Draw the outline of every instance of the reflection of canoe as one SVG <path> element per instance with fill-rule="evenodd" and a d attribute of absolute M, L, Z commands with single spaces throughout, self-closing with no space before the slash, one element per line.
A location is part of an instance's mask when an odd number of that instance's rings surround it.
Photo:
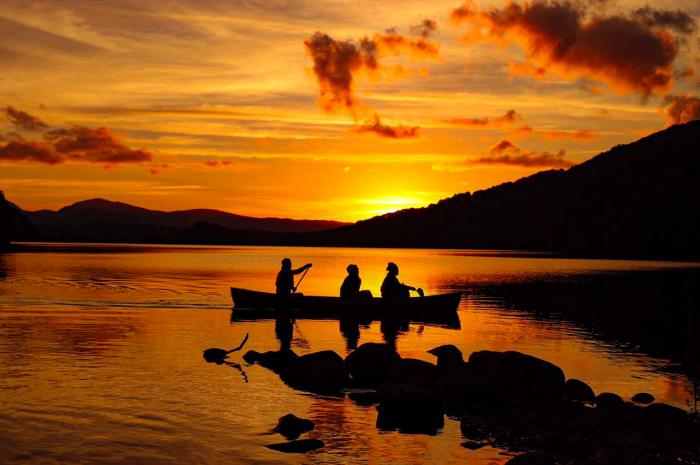
<path fill-rule="evenodd" d="M 456 312 L 461 298 L 460 292 L 412 298 L 406 300 L 389 302 L 380 298 L 375 298 L 354 302 L 344 301 L 337 297 L 294 295 L 282 302 L 274 294 L 231 287 L 231 295 L 235 306 L 233 318 L 237 320 L 275 318 L 278 314 L 278 308 L 283 304 L 285 311 L 297 318 L 339 319 L 344 318 L 366 318 L 379 320 L 392 318 L 427 323 L 443 324 L 453 326 L 460 323 Z"/>

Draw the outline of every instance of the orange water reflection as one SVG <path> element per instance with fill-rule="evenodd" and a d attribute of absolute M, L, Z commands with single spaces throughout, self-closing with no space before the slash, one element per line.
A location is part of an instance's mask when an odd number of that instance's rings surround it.
<path fill-rule="evenodd" d="M 556 259 L 519 254 L 508 256 L 484 252 L 367 249 L 108 247 L 88 251 L 45 247 L 41 253 L 16 253 L 0 256 L 0 455 L 8 461 L 26 459 L 50 463 L 443 463 L 503 463 L 499 451 L 488 448 L 475 452 L 461 448 L 458 422 L 447 421 L 443 432 L 435 438 L 377 431 L 375 410 L 352 402 L 295 392 L 283 384 L 275 374 L 258 366 L 243 366 L 245 377 L 236 369 L 204 363 L 200 355 L 203 348 L 236 346 L 247 332 L 251 334 L 247 349 L 274 350 L 280 345 L 273 321 L 230 323 L 229 285 L 263 290 L 272 288 L 280 257 L 289 255 L 297 264 L 312 260 L 314 267 L 301 286 L 309 294 L 336 294 L 347 263 L 358 263 L 365 286 L 376 292 L 383 277 L 388 258 L 402 266 L 400 278 L 431 293 L 483 285 L 636 269 L 672 269 L 690 266 L 674 263 Z M 470 291 L 460 310 L 462 330 L 413 325 L 397 336 L 397 347 L 403 356 L 433 360 L 425 351 L 439 344 L 454 343 L 466 354 L 479 349 L 518 350 L 548 359 L 562 367 L 568 376 L 587 380 L 596 391 L 611 390 L 627 397 L 641 390 L 652 392 L 660 399 L 682 405 L 688 399 L 689 382 L 686 376 L 659 371 L 667 362 L 608 342 L 566 321 L 537 318 L 528 313 L 503 309 L 498 299 Z M 305 457 L 282 456 L 261 446 L 282 439 L 266 434 L 278 417 L 289 412 L 315 420 L 318 428 L 309 436 L 323 439 L 328 447 Z M 292 348 L 299 353 L 330 348 L 345 356 L 348 342 L 335 321 L 297 321 L 291 328 Z M 379 323 L 359 328 L 358 343 L 384 340 Z"/>

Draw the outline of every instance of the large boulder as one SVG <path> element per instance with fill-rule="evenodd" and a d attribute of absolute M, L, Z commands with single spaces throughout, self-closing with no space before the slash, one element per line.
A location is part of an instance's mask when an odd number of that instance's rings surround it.
<path fill-rule="evenodd" d="M 393 364 L 400 360 L 400 357 L 392 347 L 386 344 L 378 343 L 364 343 L 346 357 L 345 362 L 348 371 L 352 377 L 354 383 L 361 384 L 376 384 L 385 380 Z"/>
<path fill-rule="evenodd" d="M 652 394 L 644 392 L 640 392 L 642 393 L 636 393 L 636 394 L 632 396 L 631 400 L 636 403 L 643 404 L 648 404 L 652 403 L 655 399 L 655 398 Z"/>
<path fill-rule="evenodd" d="M 290 349 L 287 350 L 271 351 L 260 353 L 253 350 L 248 351 L 243 355 L 243 359 L 249 364 L 256 363 L 277 373 L 292 360 L 298 358 L 298 355 Z"/>
<path fill-rule="evenodd" d="M 391 430 L 397 429 L 402 433 L 415 433 L 435 435 L 444 425 L 445 406 L 439 391 L 431 389 L 408 384 L 392 383 L 382 383 L 378 389 L 380 403 L 377 408 L 378 412 L 377 425 L 378 429 Z"/>
<path fill-rule="evenodd" d="M 290 413 L 280 418 L 273 431 L 279 433 L 287 439 L 296 439 L 303 433 L 311 431 L 316 427 L 311 420 L 300 418 Z"/>
<path fill-rule="evenodd" d="M 290 360 L 280 371 L 281 378 L 292 387 L 318 393 L 337 393 L 349 382 L 349 376 L 342 358 L 335 351 L 327 350 L 304 355 Z"/>
<path fill-rule="evenodd" d="M 563 371 L 555 365 L 542 359 L 515 351 L 500 352 L 488 351 L 479 351 L 471 354 L 469 358 L 468 367 L 473 383 L 483 389 L 499 393 L 506 399 L 517 401 L 555 402 L 561 398 L 564 392 L 565 380 Z"/>
<path fill-rule="evenodd" d="M 437 375 L 438 369 L 436 365 L 422 360 L 406 358 L 402 358 L 395 362 L 391 367 L 386 378 L 392 382 L 409 384 L 426 387 L 433 385 Z"/>
<path fill-rule="evenodd" d="M 649 419 L 650 417 L 655 421 L 682 422 L 689 420 L 691 417 L 686 411 L 680 408 L 663 403 L 653 403 L 644 408 L 643 411 Z"/>
<path fill-rule="evenodd" d="M 588 403 L 595 403 L 595 394 L 593 390 L 589 385 L 582 381 L 577 379 L 568 379 L 565 384 L 564 393 L 564 397 L 569 400 Z"/>
<path fill-rule="evenodd" d="M 464 361 L 462 353 L 456 346 L 450 344 L 436 347 L 427 351 L 429 353 L 437 357 L 437 366 L 440 372 L 450 371 L 461 368 L 464 364 Z"/>
<path fill-rule="evenodd" d="M 622 398 L 618 394 L 607 392 L 605 392 L 598 395 L 595 399 L 595 404 L 597 408 L 608 410 L 619 410 L 624 408 L 625 404 Z"/>

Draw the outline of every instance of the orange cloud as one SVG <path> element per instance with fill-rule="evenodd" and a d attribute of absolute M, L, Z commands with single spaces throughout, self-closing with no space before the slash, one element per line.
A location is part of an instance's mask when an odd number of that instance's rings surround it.
<path fill-rule="evenodd" d="M 687 95 L 670 96 L 666 98 L 666 102 L 669 104 L 666 110 L 668 117 L 668 125 L 681 124 L 696 120 L 700 120 L 700 98 L 685 94 Z"/>
<path fill-rule="evenodd" d="M 372 122 L 368 122 L 357 128 L 358 132 L 372 132 L 382 137 L 398 139 L 407 138 L 413 138 L 419 136 L 419 127 L 415 126 L 405 126 L 401 125 L 394 127 L 388 126 L 383 124 L 379 116 L 376 113 Z"/>
<path fill-rule="evenodd" d="M 524 151 L 508 140 L 502 140 L 491 149 L 489 156 L 482 157 L 467 163 L 472 164 L 486 164 L 507 165 L 527 167 L 569 168 L 575 164 L 565 158 L 566 152 L 562 150 L 555 154 L 547 152 L 536 152 Z"/>
<path fill-rule="evenodd" d="M 676 14 L 648 8 L 629 15 L 616 14 L 607 16 L 593 15 L 589 18 L 584 3 L 536 1 L 521 4 L 510 3 L 502 9 L 482 11 L 470 1 L 451 13 L 452 21 L 471 26 L 464 39 L 518 44 L 526 52 L 526 62 L 512 67 L 514 71 L 541 76 L 551 70 L 566 78 L 594 78 L 606 83 L 619 92 L 638 92 L 646 96 L 655 93 L 662 93 L 671 87 L 673 76 L 672 66 L 679 49 L 678 40 L 671 32 L 686 34 L 689 29 L 688 16 L 680 12 Z"/>
<path fill-rule="evenodd" d="M 125 163 L 135 163 L 151 161 L 153 157 L 152 153 L 143 149 L 134 150 L 119 142 L 109 130 L 105 128 L 93 129 L 78 126 L 68 129 L 59 129 L 46 133 L 44 141 L 22 141 L 12 140 L 0 149 L 0 161 L 23 161 L 43 163 L 54 165 L 69 161 L 110 165 Z"/>
<path fill-rule="evenodd" d="M 472 118 L 455 118 L 447 120 L 447 122 L 460 126 L 475 127 L 499 127 L 505 125 L 512 124 L 523 119 L 521 115 L 512 109 L 507 111 L 504 115 L 496 117 Z"/>
<path fill-rule="evenodd" d="M 598 134 L 591 130 L 580 130 L 576 131 L 549 131 L 544 133 L 544 135 L 547 139 L 554 140 L 563 140 L 586 141 L 593 140 L 597 138 Z"/>
<path fill-rule="evenodd" d="M 334 112 L 338 110 L 347 110 L 355 120 L 367 120 L 358 128 L 362 132 L 373 132 L 379 135 L 392 138 L 417 136 L 417 128 L 400 127 L 391 128 L 382 124 L 377 114 L 358 100 L 355 95 L 355 76 L 362 71 L 375 76 L 382 69 L 380 62 L 382 58 L 389 55 L 398 56 L 402 55 L 417 58 L 426 58 L 438 56 L 438 46 L 428 40 L 436 26 L 433 20 L 426 20 L 420 25 L 414 26 L 412 30 L 417 37 L 409 38 L 391 30 L 385 34 L 375 34 L 371 39 L 366 37 L 357 42 L 350 40 L 338 41 L 326 34 L 318 32 L 304 41 L 306 49 L 313 61 L 313 70 L 318 82 L 320 94 L 318 101 L 320 107 L 327 112 Z M 397 75 L 397 69 L 401 71 L 398 75 L 407 76 L 404 67 L 388 68 L 393 77 Z"/>
<path fill-rule="evenodd" d="M 17 109 L 11 106 L 5 106 L 4 112 L 8 120 L 14 125 L 29 131 L 39 131 L 48 128 L 48 125 L 40 119 L 25 112 Z"/>

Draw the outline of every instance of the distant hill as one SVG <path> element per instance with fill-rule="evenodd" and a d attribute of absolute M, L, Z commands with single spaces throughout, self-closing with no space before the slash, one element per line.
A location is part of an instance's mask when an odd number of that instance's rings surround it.
<path fill-rule="evenodd" d="M 700 259 L 700 120 L 683 125 L 676 125 L 627 145 L 621 145 L 567 170 L 551 170 L 477 192 L 459 194 L 424 208 L 408 209 L 358 222 L 335 230 L 312 234 L 306 241 L 322 245 L 518 249 L 550 251 L 575 256 Z"/>
<path fill-rule="evenodd" d="M 6 200 L 2 191 L 0 191 L 0 250 L 7 249 L 11 241 L 20 240 L 30 240 L 37 237 L 38 232 L 34 226 L 20 210 L 13 204 Z"/>
<path fill-rule="evenodd" d="M 100 199 L 92 199 L 75 203 L 57 211 L 45 210 L 24 213 L 38 227 L 41 240 L 58 241 L 104 242 L 184 243 L 188 242 L 186 232 L 197 224 L 208 224 L 231 230 L 244 230 L 268 233 L 308 233 L 342 226 L 347 223 L 317 220 L 297 220 L 281 218 L 257 218 L 238 215 L 212 209 L 198 209 L 167 212 L 147 209 L 123 203 Z"/>
<path fill-rule="evenodd" d="M 218 244 L 245 244 L 512 249 L 547 251 L 569 256 L 700 260 L 700 120 L 683 125 L 676 125 L 629 144 L 621 145 L 567 170 L 550 170 L 474 193 L 461 193 L 424 208 L 402 210 L 349 225 L 330 221 L 307 221 L 273 218 L 251 218 L 214 210 L 156 211 L 100 199 L 79 202 L 55 212 L 46 210 L 26 213 L 45 240 L 76 241 Z"/>

